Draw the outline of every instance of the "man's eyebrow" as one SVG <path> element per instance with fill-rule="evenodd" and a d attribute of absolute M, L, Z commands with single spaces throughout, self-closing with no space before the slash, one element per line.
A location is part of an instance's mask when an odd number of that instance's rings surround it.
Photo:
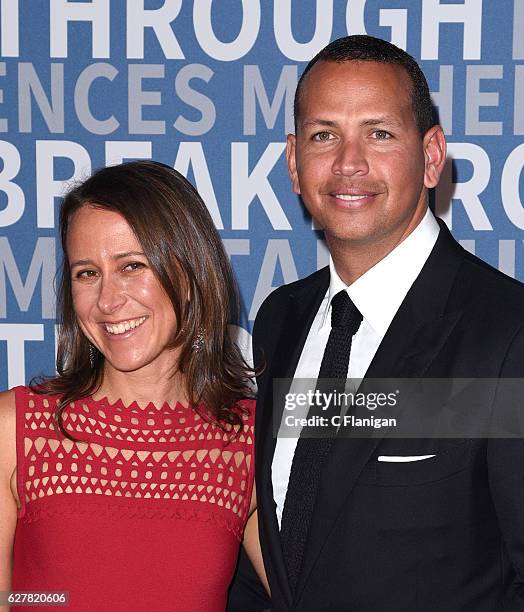
<path fill-rule="evenodd" d="M 302 128 L 309 127 L 337 127 L 337 122 L 329 120 L 317 118 L 304 120 L 301 124 Z"/>
<path fill-rule="evenodd" d="M 383 125 L 394 126 L 398 127 L 401 125 L 398 120 L 390 116 L 385 115 L 381 116 L 364 120 L 362 123 L 363 126 L 372 126 Z"/>
<path fill-rule="evenodd" d="M 361 126 L 368 126 L 385 125 L 399 127 L 402 125 L 398 120 L 391 116 L 386 115 L 382 115 L 377 117 L 372 117 L 361 122 Z M 313 118 L 302 121 L 301 127 L 305 128 L 312 127 L 328 127 L 333 128 L 338 126 L 338 122 L 332 120 L 317 118 Z"/>
<path fill-rule="evenodd" d="M 127 252 L 115 254 L 112 258 L 114 260 L 119 260 L 127 257 L 134 256 L 145 256 L 144 252 L 138 251 L 127 251 Z M 95 265 L 93 260 L 89 259 L 79 259 L 81 260 L 76 260 L 70 263 L 70 267 L 72 268 L 76 266 L 89 265 Z"/>

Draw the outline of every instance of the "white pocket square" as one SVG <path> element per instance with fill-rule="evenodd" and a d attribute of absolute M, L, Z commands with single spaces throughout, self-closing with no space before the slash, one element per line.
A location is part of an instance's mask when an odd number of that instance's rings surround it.
<path fill-rule="evenodd" d="M 430 455 L 408 456 L 390 456 L 384 455 L 378 456 L 378 461 L 387 462 L 412 462 L 424 460 L 432 458 L 437 455 L 431 454 Z"/>

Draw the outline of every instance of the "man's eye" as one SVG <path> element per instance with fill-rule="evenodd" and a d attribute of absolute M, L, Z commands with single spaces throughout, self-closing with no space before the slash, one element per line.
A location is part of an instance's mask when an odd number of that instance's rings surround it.
<path fill-rule="evenodd" d="M 315 134 L 314 133 L 313 140 L 324 142 L 332 139 L 334 137 L 331 133 L 323 131 L 324 132 L 319 132 Z"/>
<path fill-rule="evenodd" d="M 391 138 L 391 134 L 388 132 L 384 130 L 376 130 L 373 134 L 376 140 L 386 140 Z"/>

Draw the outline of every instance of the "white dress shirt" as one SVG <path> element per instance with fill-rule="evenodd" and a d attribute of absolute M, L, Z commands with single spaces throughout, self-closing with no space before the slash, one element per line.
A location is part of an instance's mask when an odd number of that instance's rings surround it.
<path fill-rule="evenodd" d="M 419 274 L 436 242 L 439 231 L 438 223 L 429 209 L 423 219 L 411 234 L 392 251 L 349 286 L 340 279 L 330 259 L 330 285 L 312 324 L 294 375 L 294 379 L 317 379 L 323 355 L 331 328 L 331 300 L 336 293 L 345 289 L 363 317 L 362 323 L 353 338 L 347 377 L 351 379 L 363 378 L 387 330 L 411 286 Z M 278 436 L 272 464 L 272 482 L 278 522 L 280 527 L 292 462 L 298 438 Z"/>

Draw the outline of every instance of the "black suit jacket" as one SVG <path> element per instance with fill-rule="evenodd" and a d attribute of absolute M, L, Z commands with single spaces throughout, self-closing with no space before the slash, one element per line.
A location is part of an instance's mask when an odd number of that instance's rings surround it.
<path fill-rule="evenodd" d="M 256 431 L 256 477 L 261 545 L 272 594 L 272 610 L 382 612 L 490 612 L 501 610 L 524 610 L 524 439 L 337 439 L 325 463 L 297 589 L 292 595 L 283 560 L 272 489 L 271 468 L 276 441 L 273 435 L 273 419 L 280 421 L 283 406 L 272 406 L 272 379 L 293 376 L 309 329 L 329 285 L 329 270 L 325 268 L 307 278 L 279 288 L 268 297 L 258 312 L 253 335 L 255 361 L 267 364 L 259 379 Z M 461 248 L 443 224 L 436 245 L 393 320 L 367 372 L 366 378 L 523 377 L 524 368 L 524 285 L 505 276 Z M 244 558 L 231 596 L 230 610 L 254 610 L 264 608 L 263 600 L 254 598 L 256 585 L 246 591 L 249 569 Z M 432 460 L 404 464 L 377 462 L 378 455 L 419 455 L 436 454 Z"/>

